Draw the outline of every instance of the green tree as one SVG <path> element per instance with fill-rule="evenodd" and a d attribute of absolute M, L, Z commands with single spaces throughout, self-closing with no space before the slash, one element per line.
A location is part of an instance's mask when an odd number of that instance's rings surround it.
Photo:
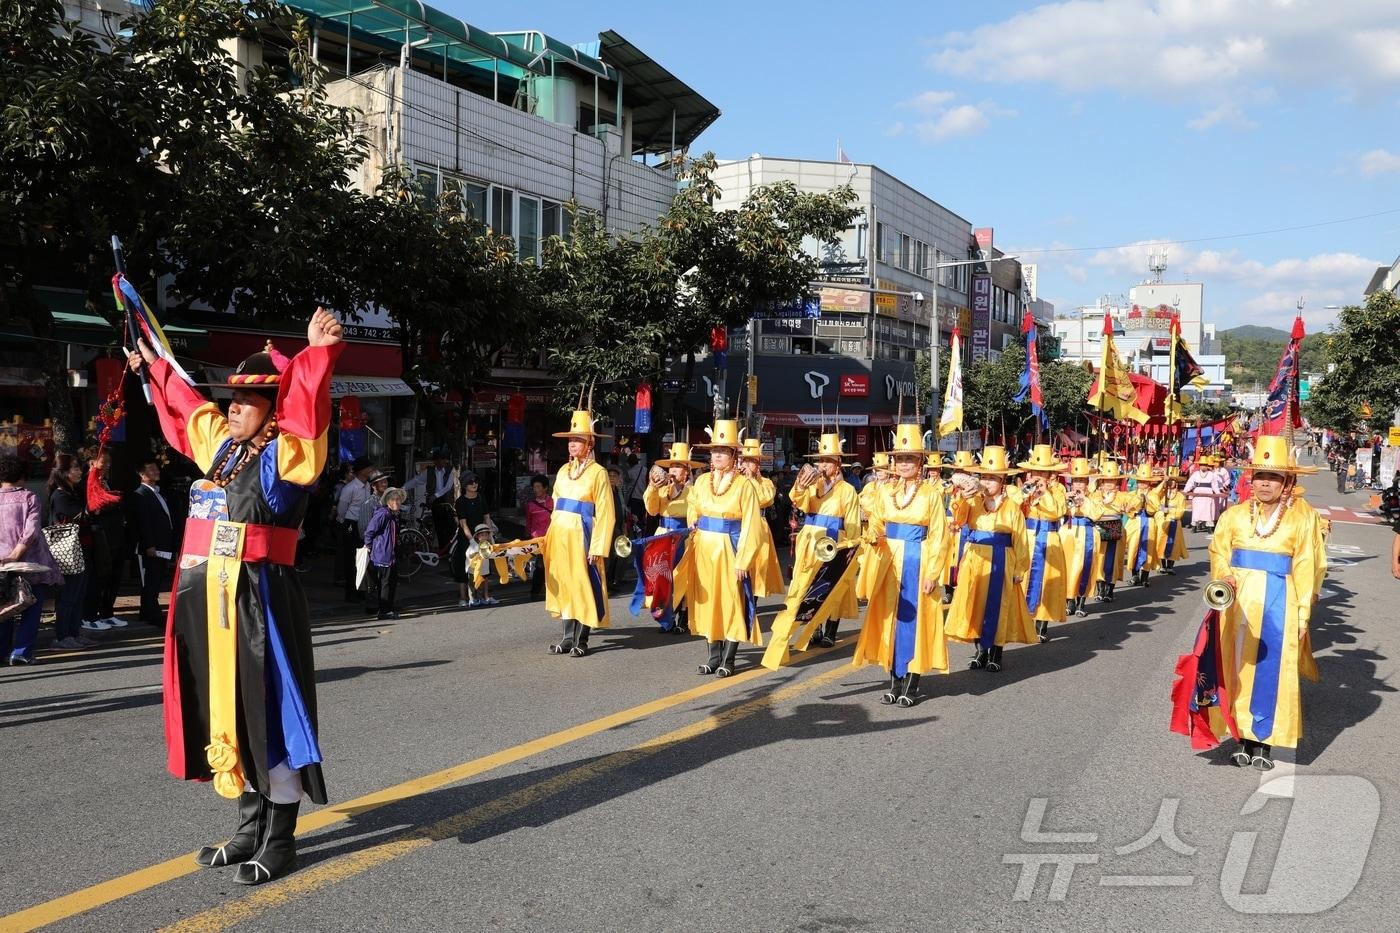
<path fill-rule="evenodd" d="M 569 239 L 551 238 L 545 245 L 542 282 L 550 325 L 545 342 L 550 368 L 561 377 L 560 401 L 565 402 L 580 384 L 596 384 L 599 404 L 615 402 L 633 390 L 640 379 L 659 376 L 664 357 L 689 358 L 706 343 L 713 328 L 743 325 L 755 308 L 767 303 L 791 301 L 805 293 L 818 268 L 819 258 L 803 249 L 804 240 L 832 243 L 859 213 L 849 186 L 830 193 L 804 193 L 788 182 L 756 188 L 736 210 L 716 210 L 712 204 L 719 191 L 712 177 L 717 162 L 709 153 L 680 168 L 681 190 L 657 224 L 631 237 L 613 237 L 592 214 L 579 213 Z"/>
<path fill-rule="evenodd" d="M 1389 424 L 1393 412 L 1400 403 L 1400 355 L 1396 351 L 1396 334 L 1400 332 L 1400 297 L 1388 292 L 1378 291 L 1369 296 L 1363 306 L 1345 306 L 1325 340 L 1329 357 L 1334 367 L 1320 382 L 1312 386 L 1310 401 L 1304 405 L 1304 412 L 1313 424 L 1341 431 L 1353 430 L 1363 420 L 1368 420 L 1372 426 Z M 1363 405 L 1369 405 L 1373 415 L 1368 419 L 1363 417 Z"/>

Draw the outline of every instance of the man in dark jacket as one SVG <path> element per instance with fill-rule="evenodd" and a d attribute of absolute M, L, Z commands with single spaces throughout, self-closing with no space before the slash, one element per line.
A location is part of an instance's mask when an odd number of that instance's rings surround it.
<path fill-rule="evenodd" d="M 139 474 L 141 482 L 128 500 L 132 513 L 131 522 L 136 540 L 136 553 L 141 573 L 141 597 L 140 622 L 161 625 L 165 621 L 159 602 L 160 593 L 166 588 L 174 549 L 174 537 L 171 511 L 160 491 L 159 484 L 161 473 L 160 465 L 153 459 L 142 463 Z"/>

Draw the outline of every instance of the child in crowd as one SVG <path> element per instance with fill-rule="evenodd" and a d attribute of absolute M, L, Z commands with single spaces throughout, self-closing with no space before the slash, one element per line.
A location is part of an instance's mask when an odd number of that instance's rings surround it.
<path fill-rule="evenodd" d="M 398 576 L 396 564 L 397 533 L 400 507 L 408 496 L 403 489 L 398 487 L 385 490 L 369 520 L 364 536 L 364 543 L 369 552 L 368 579 L 368 610 L 376 613 L 378 619 L 395 619 L 399 617 L 394 607 Z"/>

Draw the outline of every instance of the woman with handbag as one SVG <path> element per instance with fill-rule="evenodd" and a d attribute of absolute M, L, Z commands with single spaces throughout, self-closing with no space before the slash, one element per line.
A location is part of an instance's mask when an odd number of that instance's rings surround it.
<path fill-rule="evenodd" d="M 57 568 L 40 527 L 40 510 L 37 496 L 22 485 L 24 467 L 15 457 L 0 457 L 0 575 L 5 576 L 3 591 L 19 590 L 20 599 L 4 601 L 18 608 L 0 621 L 0 654 L 10 666 L 33 664 L 35 660 L 33 651 L 42 608 L 48 587 L 62 583 L 63 577 Z M 21 562 L 21 567 L 7 573 L 7 565 Z"/>
<path fill-rule="evenodd" d="M 42 530 L 58 567 L 63 575 L 63 586 L 55 593 L 55 648 L 72 650 L 91 646 L 96 643 L 81 635 L 82 609 L 88 576 L 82 537 L 86 532 L 82 525 L 85 519 L 85 503 L 82 491 L 83 470 L 80 461 L 72 454 L 58 454 L 47 484 L 50 524 Z"/>

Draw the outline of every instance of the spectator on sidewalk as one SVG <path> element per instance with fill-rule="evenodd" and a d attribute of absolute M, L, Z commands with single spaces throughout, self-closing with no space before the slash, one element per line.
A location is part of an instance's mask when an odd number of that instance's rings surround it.
<path fill-rule="evenodd" d="M 90 466 L 87 484 L 87 511 L 90 518 L 93 537 L 94 567 L 90 568 L 89 582 L 85 596 L 84 630 L 95 631 L 126 627 L 129 623 L 115 616 L 115 602 L 131 553 L 132 548 L 128 545 L 123 493 L 111 487 L 112 460 L 110 452 L 104 449 L 99 451 Z"/>
<path fill-rule="evenodd" d="M 451 467 L 447 449 L 439 448 L 433 451 L 433 466 L 423 469 L 404 485 L 405 491 L 414 494 L 415 499 L 421 497 L 429 504 L 438 550 L 445 548 L 453 537 L 454 527 L 453 504 L 457 491 L 458 473 Z"/>
<path fill-rule="evenodd" d="M 0 563 L 22 561 L 44 568 L 22 574 L 33 591 L 33 603 L 18 613 L 18 625 L 14 615 L 0 621 L 0 655 L 11 666 L 32 664 L 41 613 L 48 588 L 62 584 L 63 580 L 41 531 L 40 508 L 37 496 L 23 486 L 24 467 L 16 457 L 6 456 L 0 459 Z"/>
<path fill-rule="evenodd" d="M 389 488 L 383 492 L 369 520 L 363 541 L 368 551 L 367 585 L 368 593 L 368 609 L 380 620 L 399 618 L 394 606 L 399 572 L 396 565 L 397 537 L 400 507 L 408 495 L 402 488 Z"/>
<path fill-rule="evenodd" d="M 372 471 L 371 463 L 366 456 L 356 457 L 351 466 L 352 476 L 341 489 L 336 503 L 336 523 L 339 534 L 337 560 L 344 583 L 344 601 L 349 602 L 358 602 L 356 582 L 355 553 L 362 538 L 358 523 L 362 511 L 366 509 L 370 494 L 367 479 Z"/>
<path fill-rule="evenodd" d="M 160 607 L 160 594 L 168 589 L 170 570 L 174 554 L 174 527 L 171 511 L 160 490 L 161 469 L 158 462 L 148 458 L 141 466 L 139 473 L 141 483 L 128 499 L 131 509 L 131 526 L 136 542 L 136 554 L 141 577 L 140 622 L 160 626 L 165 620 Z"/>
<path fill-rule="evenodd" d="M 527 538 L 543 538 L 547 533 L 554 507 L 553 500 L 549 493 L 548 478 L 543 475 L 534 475 L 531 480 L 531 498 L 524 503 L 525 528 Z M 543 596 L 545 582 L 543 556 L 542 551 L 534 556 L 531 563 L 531 597 L 536 598 Z"/>
<path fill-rule="evenodd" d="M 476 546 L 475 529 L 483 524 L 495 529 L 485 498 L 481 495 L 479 478 L 473 472 L 465 472 L 462 477 L 462 492 L 456 501 L 455 510 L 457 529 L 450 551 L 450 560 L 453 576 L 459 586 L 459 608 L 470 608 L 498 605 L 498 601 L 489 596 L 489 580 L 485 581 L 483 591 L 485 595 L 481 598 L 476 594 L 469 567 L 469 554 Z"/>
<path fill-rule="evenodd" d="M 619 517 L 627 516 L 628 520 L 623 522 L 620 533 L 633 537 L 633 529 L 639 525 L 636 513 L 624 508 L 623 474 L 620 467 L 612 465 L 607 467 L 608 477 L 611 491 L 614 498 L 614 514 Z M 627 562 L 618 557 L 610 546 L 608 556 L 605 561 L 607 584 L 610 591 L 615 590 L 618 586 L 623 567 Z"/>
<path fill-rule="evenodd" d="M 334 583 L 342 583 L 344 578 L 341 560 L 341 537 L 342 525 L 337 511 L 341 493 L 354 477 L 353 465 L 349 462 L 341 462 L 336 469 L 329 498 L 327 523 L 330 527 L 331 542 L 334 552 L 332 579 Z"/>
<path fill-rule="evenodd" d="M 79 530 L 79 540 L 84 560 L 84 572 L 77 574 L 63 574 L 63 585 L 55 592 L 55 648 L 71 650 L 93 646 L 95 642 L 82 635 L 82 608 L 89 575 L 87 564 L 91 559 L 91 536 L 85 525 L 85 503 L 82 490 L 83 471 L 81 463 L 76 456 L 69 454 L 58 454 L 47 484 L 50 525 L 75 525 Z"/>
<path fill-rule="evenodd" d="M 369 497 L 366 507 L 362 509 L 358 525 L 359 537 L 363 539 L 368 530 L 371 519 L 381 504 L 384 494 L 388 491 L 393 472 L 388 469 L 378 469 L 368 477 Z M 405 490 L 405 500 L 408 494 Z"/>

